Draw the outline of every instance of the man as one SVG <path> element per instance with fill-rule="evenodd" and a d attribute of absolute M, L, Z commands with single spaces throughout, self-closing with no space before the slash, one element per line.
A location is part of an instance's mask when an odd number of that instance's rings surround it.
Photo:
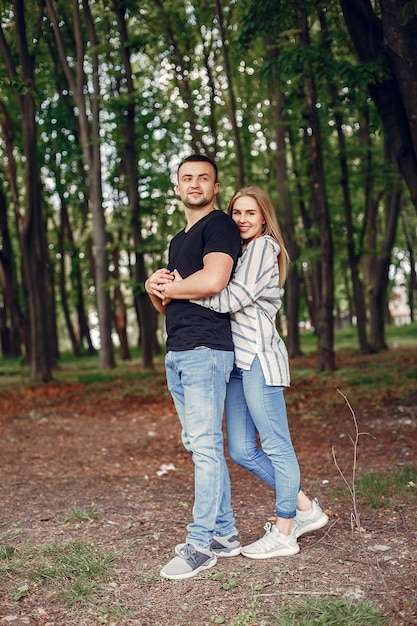
<path fill-rule="evenodd" d="M 240 545 L 231 504 L 230 480 L 224 454 L 222 424 L 226 386 L 233 366 L 234 358 L 229 316 L 189 302 L 190 299 L 199 299 L 220 292 L 227 284 L 241 251 L 240 233 L 229 216 L 215 208 L 215 199 L 220 189 L 215 163 L 205 156 L 193 155 L 183 160 L 179 167 L 176 189 L 185 207 L 186 227 L 175 236 L 170 244 L 168 268 L 158 269 L 144 284 L 156 309 L 166 315 L 167 339 L 166 371 L 168 388 L 173 398 L 182 428 L 182 440 L 185 447 L 192 455 L 194 466 L 195 496 L 193 510 L 193 521 L 188 525 L 186 542 L 176 547 L 176 556 L 161 569 L 161 576 L 170 579 L 182 579 L 191 577 L 215 565 L 219 556 L 233 556 L 240 553 Z M 184 280 L 174 281 L 173 272 L 176 268 Z"/>

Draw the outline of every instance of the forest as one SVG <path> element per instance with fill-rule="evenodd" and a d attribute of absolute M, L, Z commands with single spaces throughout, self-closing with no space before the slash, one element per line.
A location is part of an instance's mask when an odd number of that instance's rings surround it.
<path fill-rule="evenodd" d="M 143 287 L 148 274 L 165 264 L 170 237 L 184 226 L 184 216 L 174 189 L 178 164 L 184 156 L 200 152 L 217 160 L 221 186 L 218 205 L 223 211 L 236 188 L 256 183 L 272 196 L 292 263 L 285 289 L 284 307 L 277 321 L 292 357 L 301 354 L 300 332 L 313 328 L 317 341 L 317 369 L 328 372 L 336 368 L 334 330 L 354 325 L 362 354 L 386 350 L 386 325 L 416 320 L 417 148 L 417 6 L 415 0 L 258 0 L 150 0 L 146 3 L 133 0 L 0 0 L 0 344 L 2 357 L 24 360 L 34 381 L 50 382 L 63 350 L 80 357 L 96 353 L 100 369 L 116 368 L 116 358 L 129 361 L 133 347 L 140 349 L 144 370 L 152 370 L 155 357 L 164 350 L 163 320 L 159 320 Z"/>

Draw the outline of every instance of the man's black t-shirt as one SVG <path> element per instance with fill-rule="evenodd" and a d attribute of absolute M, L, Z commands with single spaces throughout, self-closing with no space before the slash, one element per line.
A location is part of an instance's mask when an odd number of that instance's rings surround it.
<path fill-rule="evenodd" d="M 177 269 L 181 276 L 185 278 L 203 268 L 203 258 L 207 253 L 220 252 L 230 255 L 235 263 L 241 253 L 241 242 L 239 230 L 231 218 L 220 210 L 214 210 L 194 224 L 187 233 L 183 229 L 170 242 L 168 269 L 172 270 Z M 199 346 L 203 346 L 218 350 L 233 350 L 233 345 L 231 337 L 230 319 L 228 314 L 221 314 L 199 305 L 192 303 L 187 300 L 173 300 L 166 308 L 167 349 L 175 351 L 191 350 Z"/>

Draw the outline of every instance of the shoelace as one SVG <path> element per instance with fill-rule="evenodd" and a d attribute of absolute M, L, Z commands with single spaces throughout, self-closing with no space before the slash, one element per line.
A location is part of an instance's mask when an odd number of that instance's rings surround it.
<path fill-rule="evenodd" d="M 257 544 L 268 549 L 271 548 L 275 547 L 276 543 L 276 539 L 272 536 L 272 524 L 268 522 L 264 525 L 265 535 L 255 542 Z"/>
<path fill-rule="evenodd" d="M 186 544 L 181 548 L 180 552 L 181 556 L 183 556 L 186 560 L 190 559 L 196 563 L 196 551 L 195 547 L 191 544 Z"/>

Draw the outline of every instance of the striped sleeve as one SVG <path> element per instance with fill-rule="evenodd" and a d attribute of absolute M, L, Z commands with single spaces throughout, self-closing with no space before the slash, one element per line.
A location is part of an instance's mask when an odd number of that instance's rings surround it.
<path fill-rule="evenodd" d="M 212 309 L 221 313 L 234 313 L 251 305 L 259 299 L 260 295 L 265 293 L 270 287 L 272 278 L 276 275 L 276 282 L 278 282 L 276 257 L 277 259 L 277 250 L 264 236 L 250 242 L 243 254 L 236 269 L 235 273 L 229 284 L 219 294 L 200 300 L 193 300 L 193 302 Z"/>

